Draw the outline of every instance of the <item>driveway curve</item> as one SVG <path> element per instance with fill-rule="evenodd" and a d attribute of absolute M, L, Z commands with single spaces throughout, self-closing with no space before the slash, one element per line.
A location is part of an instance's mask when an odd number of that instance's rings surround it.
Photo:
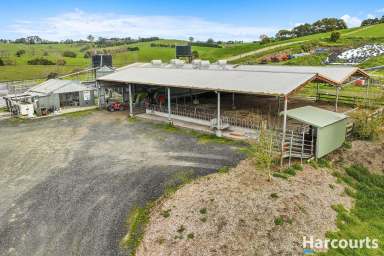
<path fill-rule="evenodd" d="M 106 256 L 124 255 L 128 253 L 119 247 L 120 240 L 126 233 L 125 221 L 132 206 L 141 205 L 160 196 L 166 184 L 176 172 L 187 171 L 197 175 L 206 175 L 223 166 L 235 165 L 243 156 L 235 146 L 223 144 L 201 144 L 195 137 L 180 133 L 168 132 L 151 123 L 144 121 L 129 122 L 125 113 L 96 112 L 89 115 L 60 116 L 43 120 L 29 121 L 20 123 L 0 122 L 0 255 L 53 255 L 57 256 L 78 255 Z"/>

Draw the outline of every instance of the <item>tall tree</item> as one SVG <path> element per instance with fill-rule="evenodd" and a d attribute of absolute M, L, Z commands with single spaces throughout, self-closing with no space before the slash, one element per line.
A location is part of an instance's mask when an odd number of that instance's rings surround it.
<path fill-rule="evenodd" d="M 284 30 L 279 30 L 276 35 L 276 38 L 279 40 L 289 39 L 295 36 L 294 35 L 291 30 L 282 29 Z"/>
<path fill-rule="evenodd" d="M 93 42 L 95 38 L 94 37 L 94 36 L 90 34 L 90 35 L 87 36 L 87 40 L 91 42 Z"/>
<path fill-rule="evenodd" d="M 300 25 L 296 27 L 292 30 L 293 34 L 295 34 L 295 36 L 299 37 L 308 35 L 313 34 L 312 24 L 306 23 L 301 25 Z"/>

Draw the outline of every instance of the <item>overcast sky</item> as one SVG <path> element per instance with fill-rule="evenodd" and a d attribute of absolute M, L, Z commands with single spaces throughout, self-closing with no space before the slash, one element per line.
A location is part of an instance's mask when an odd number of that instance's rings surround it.
<path fill-rule="evenodd" d="M 241 40 L 250 41 L 257 40 L 260 34 L 272 35 L 282 28 L 291 28 L 296 25 L 317 20 L 324 17 L 332 17 L 343 18 L 350 27 L 360 26 L 360 21 L 369 17 L 380 17 L 384 15 L 384 1 L 371 0 L 367 1 L 346 0 L 302 1 L 295 0 L 287 1 L 250 1 L 238 0 L 204 1 L 196 0 L 182 1 L 146 1 L 82 0 L 40 1 L 42 0 L 30 1 L 13 0 L 1 3 L 2 16 L 0 14 L 0 38 L 14 39 L 32 35 L 37 35 L 48 40 L 85 39 L 89 33 L 97 37 L 139 37 L 157 36 L 163 38 L 187 39 L 190 35 L 199 40 L 205 40 L 211 38 L 218 40 Z"/>

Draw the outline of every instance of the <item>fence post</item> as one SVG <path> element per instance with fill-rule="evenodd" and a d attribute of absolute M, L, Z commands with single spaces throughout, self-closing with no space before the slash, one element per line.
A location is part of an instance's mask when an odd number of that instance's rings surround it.
<path fill-rule="evenodd" d="M 319 89 L 319 84 L 317 81 L 316 85 L 317 89 L 316 87 L 316 101 L 320 100 Z"/>
<path fill-rule="evenodd" d="M 302 135 L 302 141 L 301 156 L 301 166 L 303 164 L 303 160 L 304 148 L 305 132 L 304 128 L 303 130 Z"/>
<path fill-rule="evenodd" d="M 287 117 L 287 110 L 288 98 L 285 94 L 284 99 L 284 113 L 283 126 L 283 130 L 281 146 L 281 167 L 283 164 L 283 160 L 284 154 L 283 156 L 284 151 L 284 147 L 286 135 Z"/>
<path fill-rule="evenodd" d="M 129 112 L 130 117 L 133 117 L 133 107 L 132 94 L 132 90 L 131 86 L 132 87 L 130 83 L 128 88 L 129 94 L 129 105 L 130 109 Z"/>
<path fill-rule="evenodd" d="M 171 100 L 170 87 L 167 88 L 168 104 L 168 119 L 169 123 L 172 123 L 171 114 Z"/>
<path fill-rule="evenodd" d="M 222 136 L 221 127 L 221 115 L 220 111 L 221 106 L 220 105 L 221 101 L 220 97 L 220 93 L 218 90 L 217 95 L 217 130 L 216 134 L 219 138 L 220 137 Z"/>
<path fill-rule="evenodd" d="M 340 87 L 338 85 L 336 88 L 336 95 L 335 108 L 335 112 L 339 111 L 338 110 L 338 106 L 339 94 Z"/>
<path fill-rule="evenodd" d="M 289 168 L 291 165 L 291 157 L 292 151 L 293 137 L 293 130 L 291 133 L 290 145 L 289 150 Z"/>
<path fill-rule="evenodd" d="M 314 128 L 310 128 L 312 129 L 311 132 L 311 155 L 314 155 Z"/>

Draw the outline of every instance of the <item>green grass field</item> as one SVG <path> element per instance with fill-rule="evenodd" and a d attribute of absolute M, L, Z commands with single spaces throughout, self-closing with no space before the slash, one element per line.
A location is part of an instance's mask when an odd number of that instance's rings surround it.
<path fill-rule="evenodd" d="M 83 43 L 81 44 L 44 44 L 40 45 L 12 44 L 0 44 L 0 58 L 7 64 L 4 66 L 0 66 L 0 81 L 9 80 L 14 80 L 37 79 L 46 78 L 49 73 L 67 74 L 90 66 L 91 62 L 89 58 L 84 58 L 85 48 L 93 49 L 90 43 Z M 266 55 L 284 51 L 290 53 L 295 53 L 302 52 L 302 46 L 327 46 L 354 47 L 366 43 L 384 43 L 384 23 L 366 27 L 341 30 L 342 37 L 337 43 L 328 41 L 330 33 L 316 34 L 284 41 L 273 42 L 268 44 L 252 43 L 222 45 L 222 48 L 193 46 L 193 50 L 198 51 L 200 58 L 210 60 L 211 62 L 271 46 L 277 46 L 281 44 L 282 46 L 259 53 L 254 55 L 233 61 L 233 63 L 258 63 L 261 57 Z M 175 57 L 175 48 L 151 47 L 151 43 L 172 44 L 185 44 L 187 41 L 175 40 L 159 40 L 157 41 L 136 43 L 112 47 L 100 48 L 94 48 L 99 51 L 107 51 L 112 52 L 114 65 L 118 67 L 126 65 L 135 62 L 147 62 L 154 59 L 160 59 L 163 61 L 168 61 Z M 320 65 L 324 57 L 323 55 L 312 55 L 303 57 L 288 61 L 284 64 L 297 65 Z M 38 57 L 42 57 L 55 63 L 59 60 L 63 60 L 67 63 L 63 66 L 57 65 L 28 65 L 27 61 Z M 377 65 L 384 65 L 384 57 L 377 57 L 362 64 L 362 68 Z M 76 58 L 63 57 L 63 51 L 71 51 L 77 54 Z M 26 53 L 19 57 L 15 56 L 18 50 L 25 50 Z M 137 51 L 128 51 L 126 47 L 137 47 L 141 50 Z M 290 42 L 299 42 L 288 46 L 283 45 Z"/>
<path fill-rule="evenodd" d="M 279 52 L 283 52 L 291 54 L 301 52 L 304 50 L 300 47 L 310 46 L 311 48 L 316 47 L 345 47 L 349 48 L 358 47 L 363 44 L 384 43 L 384 24 L 379 24 L 360 28 L 356 28 L 340 30 L 341 37 L 336 43 L 329 40 L 331 32 L 311 35 L 283 41 L 280 43 L 303 41 L 303 42 L 295 45 L 291 45 L 283 48 L 277 48 L 271 51 L 266 52 L 261 55 L 250 56 L 234 61 L 234 63 L 247 63 L 254 64 L 259 63 L 262 57 L 269 54 L 274 54 Z M 324 55 L 313 55 L 302 57 L 279 64 L 304 65 L 321 65 Z M 384 59 L 377 57 L 376 61 L 368 61 L 361 67 L 370 67 L 380 65 L 384 65 Z"/>
<path fill-rule="evenodd" d="M 366 97 L 367 92 L 366 87 L 358 86 L 352 85 L 354 84 L 350 84 L 342 87 L 339 93 L 340 96 L 358 97 L 362 98 Z M 316 93 L 317 87 L 316 83 L 310 83 L 304 87 L 294 95 L 305 97 L 315 97 Z M 369 98 L 384 99 L 384 89 L 380 87 L 376 86 L 370 86 L 368 92 Z M 335 87 L 325 84 L 319 84 L 319 93 L 324 94 L 328 94 L 335 95 L 336 91 Z"/>
<path fill-rule="evenodd" d="M 80 49 L 91 44 L 53 44 L 35 45 L 13 44 L 0 44 L 0 56 L 7 64 L 0 67 L 0 80 L 18 80 L 44 78 L 50 73 L 53 72 L 60 74 L 67 74 L 90 66 L 91 62 L 90 58 L 84 58 L 84 53 Z M 112 52 L 114 66 L 120 67 L 135 62 L 148 62 L 154 59 L 158 59 L 165 61 L 175 58 L 175 49 L 170 47 L 169 48 L 159 47 L 151 47 L 151 43 L 174 44 L 185 44 L 185 41 L 175 40 L 161 40 L 157 41 L 137 43 L 133 44 L 102 48 L 93 48 L 99 51 L 105 50 Z M 258 43 L 246 43 L 242 44 L 224 45 L 221 48 L 194 46 L 192 50 L 197 50 L 201 58 L 216 61 L 222 58 L 228 57 L 263 47 Z M 61 59 L 65 60 L 66 64 L 62 66 L 58 65 L 28 65 L 27 61 L 38 57 L 42 57 L 55 63 Z M 77 54 L 76 58 L 63 57 L 64 51 L 71 51 Z M 18 50 L 25 50 L 26 53 L 19 57 L 15 56 Z M 139 51 L 127 51 L 127 47 L 139 47 Z"/>

